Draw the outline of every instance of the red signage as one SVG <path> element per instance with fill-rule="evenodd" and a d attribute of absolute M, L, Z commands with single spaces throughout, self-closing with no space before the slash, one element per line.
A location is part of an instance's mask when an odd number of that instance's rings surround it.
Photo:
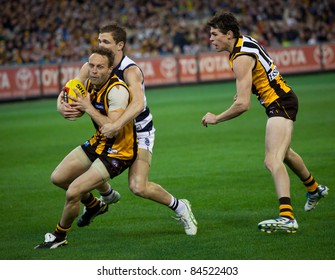
<path fill-rule="evenodd" d="M 138 59 L 136 62 L 142 70 L 144 74 L 145 84 L 147 86 L 153 86 L 164 85 L 175 84 L 178 82 L 177 75 L 177 65 L 176 60 L 174 56 L 167 56 L 165 57 L 156 58 L 150 59 Z"/>
<path fill-rule="evenodd" d="M 0 99 L 13 99 L 20 98 L 22 99 L 30 97 L 36 97 L 41 95 L 41 88 L 39 82 L 40 80 L 39 75 L 39 71 L 38 67 L 24 66 L 26 67 L 0 68 Z"/>
<path fill-rule="evenodd" d="M 322 69 L 320 53 L 320 48 L 317 44 L 312 46 L 308 46 L 290 47 L 277 49 L 273 49 L 268 51 L 269 54 L 272 58 L 278 69 L 282 74 L 289 73 L 297 73 L 317 71 L 323 70 Z"/>
<path fill-rule="evenodd" d="M 229 57 L 227 52 L 221 53 L 207 53 L 196 55 L 165 56 L 149 59 L 138 59 L 137 62 L 144 74 L 145 80 L 146 87 L 154 86 L 193 83 L 208 81 L 216 81 L 234 79 L 234 74 L 229 65 Z M 11 67 L 0 67 L 0 100 L 23 99 L 33 97 L 57 95 L 68 80 L 74 78 L 80 70 L 81 64 L 64 64 L 58 65 L 19 66 Z M 335 70 L 335 44 L 325 44 L 321 45 L 312 45 L 291 47 L 267 50 L 273 59 L 279 70 L 282 74 L 291 73 L 301 73 L 328 70 Z"/>
<path fill-rule="evenodd" d="M 227 52 L 223 53 L 201 54 L 199 56 L 199 61 L 200 81 L 214 81 L 232 79 L 235 77 L 233 72 L 230 67 L 229 60 L 229 56 Z"/>
<path fill-rule="evenodd" d="M 61 67 L 56 65 L 45 65 L 41 66 L 26 66 L 6 68 L 0 68 L 0 99 L 25 99 L 31 97 L 36 97 L 48 95 L 54 95 L 59 93 L 61 88 L 63 87 L 68 80 L 76 76 L 79 72 L 81 65 L 62 65 Z"/>

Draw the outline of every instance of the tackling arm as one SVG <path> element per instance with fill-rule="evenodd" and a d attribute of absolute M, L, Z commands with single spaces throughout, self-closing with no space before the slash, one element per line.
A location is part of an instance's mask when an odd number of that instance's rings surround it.
<path fill-rule="evenodd" d="M 110 91 L 108 96 L 109 102 L 109 108 L 108 117 L 102 114 L 92 105 L 90 95 L 88 94 L 84 97 L 78 93 L 78 97 L 72 99 L 76 102 L 73 103 L 75 108 L 79 110 L 87 113 L 99 127 L 112 122 L 112 123 L 116 122 L 127 107 L 129 100 L 129 93 L 125 87 L 121 86 L 114 86 Z M 77 92 L 79 90 L 75 89 L 73 90 Z"/>
<path fill-rule="evenodd" d="M 142 87 L 143 75 L 139 68 L 137 66 L 133 66 L 125 70 L 124 75 L 125 81 L 129 88 L 130 93 L 131 97 L 131 101 L 130 103 L 122 115 L 122 116 L 112 123 L 104 124 L 101 129 L 101 133 L 108 137 L 112 137 L 116 135 L 120 129 L 128 123 L 133 120 L 143 111 L 144 107 L 144 92 Z"/>

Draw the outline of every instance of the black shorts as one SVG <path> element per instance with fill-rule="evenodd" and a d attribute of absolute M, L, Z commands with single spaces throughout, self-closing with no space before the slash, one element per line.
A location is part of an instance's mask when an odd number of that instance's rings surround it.
<path fill-rule="evenodd" d="M 295 121 L 296 119 L 297 114 L 298 110 L 298 99 L 296 95 L 293 91 L 290 91 L 290 92 L 279 98 L 269 105 L 266 109 L 266 113 L 269 118 L 274 117 L 283 117 L 290 120 Z"/>
<path fill-rule="evenodd" d="M 109 174 L 111 179 L 119 175 L 124 171 L 131 166 L 134 161 L 135 160 L 121 160 L 116 158 L 100 155 L 95 152 L 95 150 L 92 146 L 83 144 L 81 147 L 88 157 L 92 162 L 99 158 L 106 168 Z"/>

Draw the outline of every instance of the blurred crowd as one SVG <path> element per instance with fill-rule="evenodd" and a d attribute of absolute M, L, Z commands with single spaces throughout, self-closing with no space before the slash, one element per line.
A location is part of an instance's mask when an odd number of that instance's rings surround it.
<path fill-rule="evenodd" d="M 240 22 L 242 34 L 248 34 L 259 40 L 266 47 L 286 46 L 304 44 L 313 44 L 335 41 L 335 0 L 242 0 L 238 1 L 224 0 L 153 0 L 149 1 L 139 0 L 76 0 L 22 0 L 14 1 L 0 0 L 1 13 L 0 38 L 0 65 L 77 62 L 86 60 L 91 47 L 97 44 L 98 31 L 100 26 L 109 21 L 115 21 L 126 27 L 128 38 L 126 53 L 133 58 L 140 58 L 174 54 L 193 54 L 212 51 L 209 42 L 209 31 L 205 24 L 211 16 L 219 9 L 230 11 L 236 15 Z"/>

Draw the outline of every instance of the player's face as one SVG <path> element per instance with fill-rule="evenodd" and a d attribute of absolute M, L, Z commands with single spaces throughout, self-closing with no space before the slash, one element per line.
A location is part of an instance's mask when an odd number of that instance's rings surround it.
<path fill-rule="evenodd" d="M 108 58 L 99 54 L 93 53 L 89 58 L 89 64 L 88 62 L 89 68 L 89 78 L 94 86 L 99 87 L 103 85 L 107 80 L 109 77 L 111 73 L 112 69 L 108 67 Z"/>
<path fill-rule="evenodd" d="M 222 32 L 218 29 L 211 27 L 210 32 L 210 41 L 213 46 L 218 52 L 225 51 L 229 49 L 228 39 L 228 35 L 226 34 L 220 33 Z"/>
<path fill-rule="evenodd" d="M 118 52 L 118 45 L 114 40 L 111 33 L 100 33 L 98 37 L 99 48 L 100 47 L 106 48 L 110 50 L 115 54 Z"/>

